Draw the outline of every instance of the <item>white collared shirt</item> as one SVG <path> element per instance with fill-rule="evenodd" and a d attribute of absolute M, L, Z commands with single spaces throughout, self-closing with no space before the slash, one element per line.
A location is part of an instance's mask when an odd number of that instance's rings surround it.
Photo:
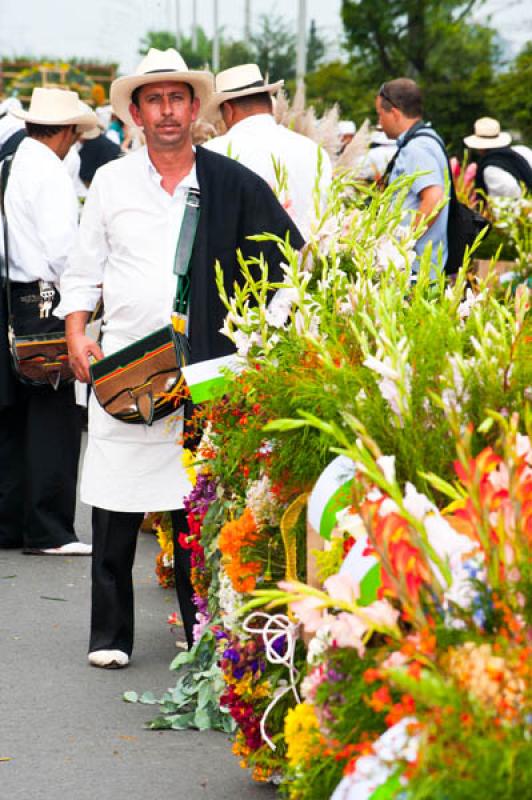
<path fill-rule="evenodd" d="M 210 140 L 204 146 L 208 149 L 233 158 L 259 175 L 275 190 L 276 186 L 276 178 L 272 156 L 286 168 L 288 180 L 288 191 L 282 194 L 279 199 L 300 230 L 304 238 L 308 238 L 312 223 L 315 217 L 313 196 L 318 169 L 318 146 L 309 138 L 276 123 L 272 115 L 268 113 L 252 115 L 237 123 L 224 135 Z M 332 176 L 332 169 L 329 155 L 321 148 L 320 196 L 323 207 Z"/>
<path fill-rule="evenodd" d="M 76 238 L 78 218 L 78 203 L 70 176 L 61 160 L 48 146 L 27 136 L 20 144 L 13 160 L 5 197 L 5 207 L 8 226 L 9 276 L 11 281 L 28 282 L 43 280 L 58 283 Z M 0 248 L 3 255 L 3 230 L 0 239 Z"/>
<path fill-rule="evenodd" d="M 97 172 L 91 185 L 82 214 L 78 241 L 71 254 L 68 267 L 61 281 L 61 302 L 55 312 L 59 317 L 80 310 L 93 311 L 103 293 L 105 313 L 103 351 L 109 354 L 170 322 L 177 279 L 173 271 L 174 257 L 189 188 L 198 188 L 195 165 L 170 196 L 161 186 L 161 178 L 149 158 L 146 146 L 136 151 L 101 167 Z"/>

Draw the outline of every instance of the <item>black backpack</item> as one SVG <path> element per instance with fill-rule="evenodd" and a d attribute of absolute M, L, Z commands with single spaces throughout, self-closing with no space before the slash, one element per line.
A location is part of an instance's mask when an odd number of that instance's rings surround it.
<path fill-rule="evenodd" d="M 441 148 L 446 160 L 450 182 L 449 210 L 447 228 L 447 241 L 448 251 L 447 260 L 444 266 L 444 270 L 447 275 L 455 275 L 463 263 L 466 249 L 471 246 L 480 232 L 486 228 L 490 228 L 490 223 L 480 214 L 459 201 L 456 195 L 451 169 L 447 152 L 443 143 L 438 137 L 426 132 L 427 126 L 422 122 L 418 122 L 411 128 L 399 146 L 396 154 L 389 164 L 384 176 L 387 183 L 400 150 L 415 138 L 424 137 L 429 138 L 436 142 Z"/>

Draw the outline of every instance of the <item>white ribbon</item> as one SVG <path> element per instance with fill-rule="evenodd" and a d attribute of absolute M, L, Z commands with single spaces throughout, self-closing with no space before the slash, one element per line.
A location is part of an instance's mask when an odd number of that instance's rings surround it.
<path fill-rule="evenodd" d="M 243 630 L 250 634 L 261 635 L 264 645 L 266 658 L 269 663 L 285 665 L 289 674 L 289 685 L 277 688 L 271 701 L 265 711 L 260 722 L 260 730 L 262 738 L 272 750 L 276 751 L 276 746 L 266 732 L 265 727 L 266 721 L 271 711 L 277 703 L 287 692 L 292 691 L 297 703 L 301 702 L 297 687 L 300 674 L 294 664 L 295 648 L 298 637 L 297 633 L 299 625 L 294 623 L 284 614 L 270 615 L 259 611 L 250 613 L 243 623 Z M 279 653 L 274 649 L 275 642 L 286 636 L 286 642 L 283 655 Z M 253 625 L 251 621 L 255 618 L 265 619 L 265 624 Z"/>

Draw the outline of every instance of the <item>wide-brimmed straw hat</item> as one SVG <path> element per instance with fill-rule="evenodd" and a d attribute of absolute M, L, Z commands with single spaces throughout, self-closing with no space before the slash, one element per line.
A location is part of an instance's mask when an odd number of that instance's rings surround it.
<path fill-rule="evenodd" d="M 276 93 L 284 84 L 284 79 L 273 83 L 266 83 L 257 64 L 245 64 L 219 72 L 215 79 L 215 91 L 209 105 L 209 111 L 212 113 L 218 110 L 221 104 L 229 100 L 265 92 L 272 94 Z"/>
<path fill-rule="evenodd" d="M 474 125 L 474 135 L 469 136 L 464 138 L 464 142 L 467 147 L 471 149 L 484 150 L 509 146 L 513 138 L 506 132 L 501 132 L 500 123 L 494 118 L 484 117 L 477 120 Z"/>
<path fill-rule="evenodd" d="M 134 75 L 121 77 L 112 82 L 110 93 L 110 100 L 115 114 L 125 123 L 129 125 L 136 125 L 129 112 L 132 93 L 137 88 L 147 84 L 168 81 L 182 82 L 191 86 L 204 109 L 212 94 L 213 88 L 213 76 L 211 72 L 189 70 L 181 55 L 173 47 L 163 51 L 151 48 L 138 66 Z"/>
<path fill-rule="evenodd" d="M 76 125 L 79 133 L 91 129 L 97 124 L 97 118 L 93 111 L 85 104 L 80 101 L 77 92 L 55 88 L 44 88 L 38 87 L 33 89 L 29 108 L 26 112 L 22 109 L 13 109 L 9 112 L 14 116 L 27 122 L 41 125 L 56 126 Z"/>

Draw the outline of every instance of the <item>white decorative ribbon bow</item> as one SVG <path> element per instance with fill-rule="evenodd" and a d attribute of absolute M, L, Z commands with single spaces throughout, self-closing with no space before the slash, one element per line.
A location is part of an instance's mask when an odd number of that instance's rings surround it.
<path fill-rule="evenodd" d="M 270 615 L 259 611 L 250 614 L 243 622 L 243 630 L 250 634 L 261 635 L 265 649 L 265 655 L 268 662 L 274 664 L 281 664 L 287 667 L 289 675 L 289 685 L 282 687 L 277 687 L 272 700 L 266 709 L 260 721 L 260 730 L 262 738 L 272 750 L 276 750 L 276 746 L 266 732 L 265 727 L 266 721 L 272 709 L 287 692 L 292 691 L 297 703 L 301 702 L 296 683 L 299 679 L 299 672 L 294 665 L 295 648 L 298 637 L 299 624 L 295 624 L 284 614 Z M 286 638 L 286 643 L 281 654 L 275 650 L 275 645 L 281 638 Z M 253 625 L 253 618 L 265 620 L 264 624 L 260 623 Z"/>

